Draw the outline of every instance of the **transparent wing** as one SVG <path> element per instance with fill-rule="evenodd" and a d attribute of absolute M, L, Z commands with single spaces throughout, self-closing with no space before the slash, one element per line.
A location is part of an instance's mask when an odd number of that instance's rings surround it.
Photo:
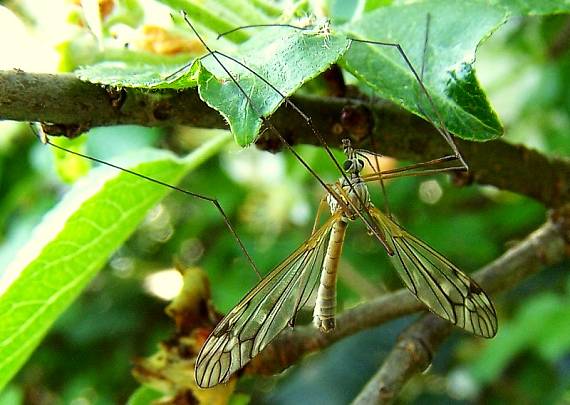
<path fill-rule="evenodd" d="M 371 214 L 378 222 L 387 235 L 388 242 L 395 252 L 391 259 L 406 287 L 435 314 L 476 335 L 488 338 L 493 337 L 497 331 L 498 323 L 495 309 L 490 299 L 478 284 L 443 256 L 425 243 L 410 234 L 376 208 L 371 208 Z"/>
<path fill-rule="evenodd" d="M 328 236 L 333 225 L 340 217 L 340 213 L 334 215 L 313 234 L 309 239 L 257 284 L 219 323 L 203 345 L 196 362 L 195 373 L 196 381 L 200 387 L 207 388 L 226 381 L 236 371 L 241 368 L 262 350 L 288 324 L 293 326 L 297 312 L 309 299 L 316 285 L 326 252 Z"/>

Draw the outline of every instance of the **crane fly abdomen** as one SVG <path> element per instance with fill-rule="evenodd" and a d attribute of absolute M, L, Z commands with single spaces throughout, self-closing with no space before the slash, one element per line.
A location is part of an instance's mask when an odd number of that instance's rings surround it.
<path fill-rule="evenodd" d="M 324 263 L 322 267 L 320 282 L 317 294 L 313 315 L 313 324 L 323 332 L 330 332 L 335 328 L 336 298 L 336 286 L 338 266 L 348 223 L 343 217 L 333 225 L 330 236 Z"/>

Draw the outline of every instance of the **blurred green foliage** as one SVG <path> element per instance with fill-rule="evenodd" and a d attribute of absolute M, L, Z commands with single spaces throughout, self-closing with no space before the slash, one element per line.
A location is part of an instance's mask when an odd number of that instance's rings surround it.
<path fill-rule="evenodd" d="M 162 311 L 167 304 L 144 288 L 148 276 L 172 267 L 173 257 L 205 269 L 209 274 L 215 306 L 227 312 L 257 280 L 213 205 L 174 192 L 151 211 L 137 232 L 127 241 L 57 322 L 21 371 L 0 394 L 0 404 L 85 402 L 95 404 L 124 403 L 139 385 L 129 374 L 131 359 L 153 353 L 156 342 L 171 335 L 173 327 Z M 570 285 L 566 264 L 545 271 L 495 299 L 501 322 L 498 336 L 490 342 L 457 333 L 438 354 L 429 373 L 414 378 L 402 393 L 401 401 L 425 403 L 458 401 L 549 403 L 570 401 L 570 342 L 568 338 Z M 478 49 L 477 74 L 506 130 L 505 139 L 536 148 L 550 156 L 568 156 L 570 119 L 570 16 L 558 15 L 514 17 Z M 307 238 L 322 190 L 292 156 L 229 147 L 186 177 L 180 187 L 218 198 L 261 270 L 268 271 Z M 430 179 L 410 178 L 390 182 L 386 188 L 391 209 L 406 228 L 435 247 L 468 272 L 484 266 L 545 221 L 545 207 L 527 198 L 480 185 L 456 188 L 445 175 Z M 278 378 L 241 381 L 238 391 L 247 393 L 255 403 L 349 403 L 382 361 L 400 331 L 415 317 L 409 317 L 354 336 L 307 360 Z M 67 163 L 35 140 L 27 125 L 4 122 L 0 124 L 0 225 L 3 229 L 0 250 L 0 276 L 45 213 L 49 211 L 70 187 L 55 168 Z M 348 232 L 339 285 L 339 310 L 401 285 L 385 254 L 363 227 L 355 224 Z M 152 129 L 127 127 L 93 129 L 82 147 L 89 154 L 107 160 L 144 146 L 167 147 L 182 154 L 214 136 L 208 131 L 184 128 Z M 85 32 L 59 44 L 60 71 L 110 58 L 108 54 L 96 52 L 97 42 Z M 52 35 L 59 20 L 81 16 L 23 1 L 8 3 L 29 26 L 35 26 L 38 32 Z M 152 14 L 150 1 L 122 1 L 113 20 L 134 28 Z M 355 11 L 362 14 L 392 2 L 386 1 L 335 2 L 327 5 L 336 21 L 348 21 Z M 299 151 L 327 182 L 339 177 L 320 148 L 300 147 Z M 160 61 L 156 54 L 114 49 L 107 52 L 126 61 Z M 538 0 L 533 14 L 548 14 L 554 11 Z M 110 22 L 101 27 L 100 38 L 108 38 Z M 85 171 L 73 161 L 63 171 Z M 186 60 L 178 55 L 168 61 L 173 65 Z M 375 200 L 382 206 L 379 190 L 374 189 Z M 43 47 L 54 47 L 46 40 Z"/>

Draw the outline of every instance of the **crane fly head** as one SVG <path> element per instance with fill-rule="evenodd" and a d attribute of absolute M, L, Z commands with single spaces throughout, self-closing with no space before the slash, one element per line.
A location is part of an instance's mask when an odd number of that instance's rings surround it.
<path fill-rule="evenodd" d="M 346 159 L 343 165 L 343 168 L 347 174 L 355 175 L 359 175 L 363 169 L 365 164 L 364 160 L 360 158 L 356 152 L 352 147 L 351 143 L 349 139 L 343 139 L 342 141 L 343 149 Z"/>
<path fill-rule="evenodd" d="M 336 196 L 330 195 L 326 198 L 333 213 L 342 208 L 344 217 L 348 219 L 353 220 L 358 217 L 358 211 L 366 210 L 370 204 L 370 199 L 368 190 L 360 175 L 365 165 L 365 161 L 361 157 L 352 147 L 349 139 L 343 139 L 342 144 L 346 159 L 343 165 L 343 169 L 346 173 L 339 180 L 335 185 L 336 190 L 338 194 Z M 343 200 L 340 204 L 337 199 Z"/>
<path fill-rule="evenodd" d="M 365 164 L 364 160 L 354 156 L 354 158 L 346 160 L 343 165 L 343 169 L 349 174 L 355 175 L 359 175 L 360 173 L 363 169 Z"/>

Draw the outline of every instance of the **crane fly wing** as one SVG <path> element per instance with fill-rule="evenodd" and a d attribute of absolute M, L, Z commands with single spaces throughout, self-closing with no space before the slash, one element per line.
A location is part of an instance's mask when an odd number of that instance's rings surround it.
<path fill-rule="evenodd" d="M 260 352 L 288 324 L 293 325 L 297 312 L 309 299 L 316 285 L 326 253 L 328 236 L 334 223 L 339 220 L 341 214 L 337 213 L 312 234 L 310 238 L 265 277 L 226 315 L 209 336 L 201 349 L 196 362 L 195 371 L 196 382 L 200 387 L 207 388 L 227 381 L 234 372 L 241 368 Z"/>
<path fill-rule="evenodd" d="M 476 335 L 488 338 L 492 337 L 496 334 L 498 325 L 496 312 L 491 300 L 478 284 L 460 270 L 446 258 L 422 241 L 410 234 L 376 208 L 371 208 L 371 213 L 386 234 L 388 242 L 394 251 L 391 260 L 407 288 L 434 313 L 467 331 Z"/>

